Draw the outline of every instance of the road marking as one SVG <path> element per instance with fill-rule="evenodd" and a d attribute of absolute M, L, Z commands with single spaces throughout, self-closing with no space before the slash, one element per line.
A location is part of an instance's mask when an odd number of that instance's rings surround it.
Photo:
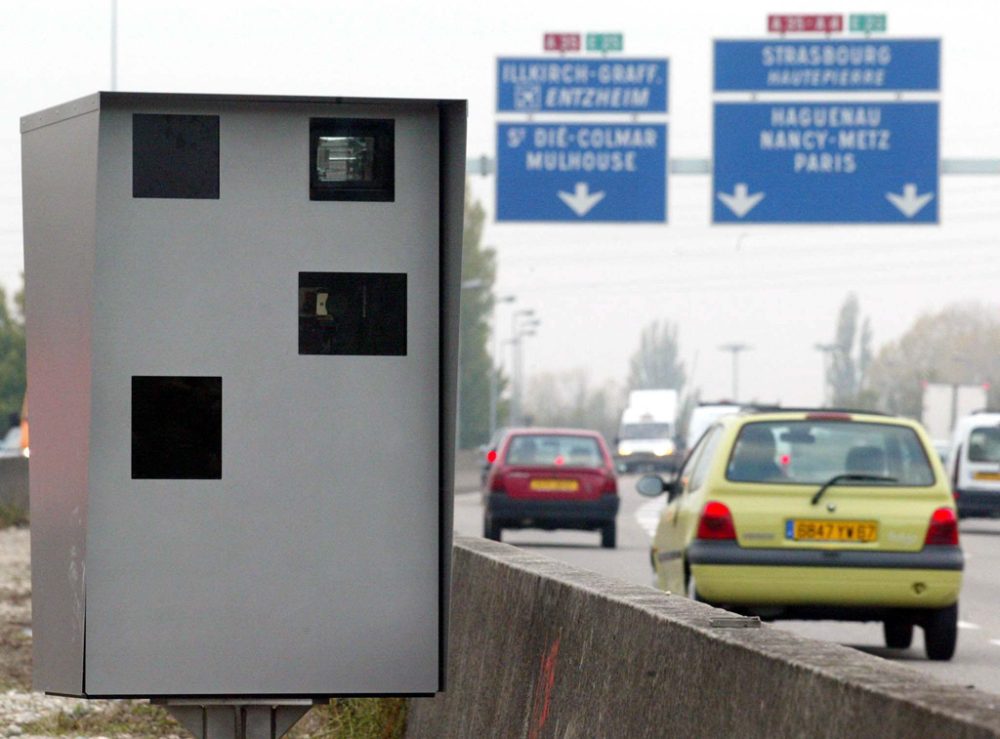
<path fill-rule="evenodd" d="M 651 540 L 654 536 L 659 522 L 660 515 L 666 504 L 665 499 L 660 498 L 648 502 L 639 507 L 636 511 L 635 518 L 639 525 L 646 533 Z"/>
<path fill-rule="evenodd" d="M 990 643 L 997 646 L 1000 646 L 1000 639 L 994 639 L 990 640 Z"/>
<path fill-rule="evenodd" d="M 960 629 L 977 630 L 981 628 L 979 625 L 969 622 L 958 620 L 958 628 Z"/>

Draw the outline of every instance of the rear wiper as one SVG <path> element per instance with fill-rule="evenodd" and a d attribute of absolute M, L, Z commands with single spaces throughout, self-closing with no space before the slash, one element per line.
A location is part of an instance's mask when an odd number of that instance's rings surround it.
<path fill-rule="evenodd" d="M 811 504 L 816 505 L 827 490 L 834 485 L 843 481 L 870 482 L 897 482 L 897 478 L 877 475 L 863 474 L 853 474 L 849 473 L 836 475 L 823 484 L 811 499 Z"/>

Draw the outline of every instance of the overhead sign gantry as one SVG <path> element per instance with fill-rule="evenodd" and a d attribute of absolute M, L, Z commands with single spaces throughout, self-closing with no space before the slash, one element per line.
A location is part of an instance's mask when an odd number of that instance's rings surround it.
<path fill-rule="evenodd" d="M 571 121 L 535 121 L 534 115 L 563 114 L 623 114 L 664 116 L 668 111 L 668 60 L 663 58 L 563 57 L 500 58 L 497 64 L 497 113 L 528 116 L 497 123 L 497 220 L 547 222 L 665 222 L 667 210 L 667 126 L 665 122 Z M 544 36 L 544 49 L 562 54 L 582 49 L 580 34 L 549 34 Z M 621 33 L 587 34 L 587 51 L 612 52 L 625 48 Z"/>
<path fill-rule="evenodd" d="M 934 92 L 940 91 L 940 41 L 936 39 L 779 39 L 767 40 L 720 40 L 715 42 L 714 93 L 748 93 L 751 100 L 717 99 L 714 105 L 713 223 L 934 223 L 938 222 L 939 133 L 939 104 L 938 100 L 900 101 L 873 93 Z M 774 16 L 769 19 L 769 30 L 835 33 L 843 28 L 842 19 Z M 885 18 L 862 16 L 850 26 L 867 31 L 885 27 Z M 782 97 L 759 101 L 756 93 L 777 93 Z M 821 100 L 800 93 L 828 93 Z"/>

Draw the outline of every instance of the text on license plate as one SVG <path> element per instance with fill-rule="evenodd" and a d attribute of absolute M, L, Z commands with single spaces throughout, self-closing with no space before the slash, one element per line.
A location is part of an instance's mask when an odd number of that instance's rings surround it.
<path fill-rule="evenodd" d="M 871 521 L 851 521 L 843 520 L 839 521 L 817 520 L 788 520 L 786 524 L 786 538 L 798 541 L 830 541 L 853 542 L 870 542 L 877 540 L 878 530 L 878 523 Z"/>
<path fill-rule="evenodd" d="M 570 479 L 543 479 L 539 478 L 530 480 L 530 490 L 540 491 L 573 492 L 579 490 L 579 481 Z"/>
<path fill-rule="evenodd" d="M 1000 480 L 1000 472 L 979 471 L 974 473 L 973 477 L 977 480 Z"/>

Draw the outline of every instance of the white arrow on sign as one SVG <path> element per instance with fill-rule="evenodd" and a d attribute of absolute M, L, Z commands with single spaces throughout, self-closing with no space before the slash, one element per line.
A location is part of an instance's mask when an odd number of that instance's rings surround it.
<path fill-rule="evenodd" d="M 602 191 L 598 192 L 590 193 L 588 183 L 582 182 L 575 183 L 575 190 L 573 194 L 562 191 L 558 191 L 559 198 L 580 217 L 584 216 L 599 202 L 604 198 L 606 193 Z"/>
<path fill-rule="evenodd" d="M 747 183 L 736 183 L 733 194 L 730 194 L 721 192 L 716 195 L 738 218 L 741 218 L 751 211 L 766 195 L 762 192 L 758 192 L 751 195 L 750 196 Z"/>
<path fill-rule="evenodd" d="M 886 193 L 886 198 L 908 218 L 913 218 L 934 197 L 934 193 L 925 193 L 921 195 L 917 195 L 917 186 L 913 183 L 905 183 L 902 195 L 895 193 Z"/>

